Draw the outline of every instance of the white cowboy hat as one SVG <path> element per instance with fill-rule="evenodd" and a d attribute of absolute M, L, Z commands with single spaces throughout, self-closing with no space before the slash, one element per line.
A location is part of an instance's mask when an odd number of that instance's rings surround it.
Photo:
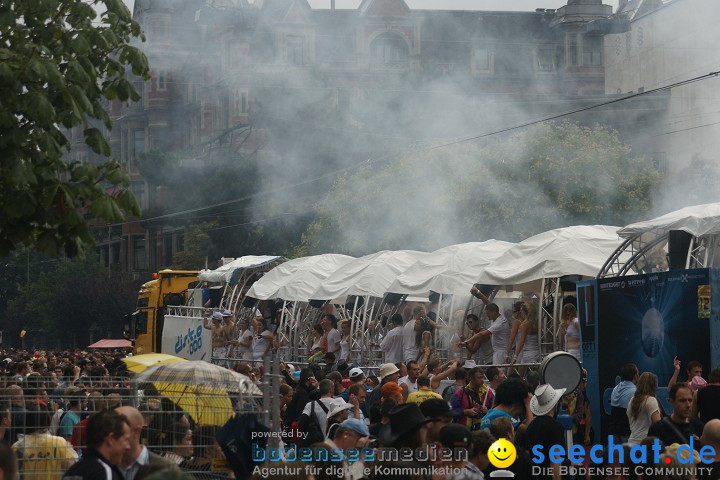
<path fill-rule="evenodd" d="M 467 369 L 472 369 L 476 367 L 477 365 L 475 361 L 476 360 L 468 359 L 470 360 L 466 360 L 462 367 L 462 368 Z"/>
<path fill-rule="evenodd" d="M 346 402 L 341 398 L 335 398 L 330 407 L 329 411 L 326 418 L 331 418 L 335 415 L 345 410 L 349 410 L 355 407 L 351 404 Z"/>
<path fill-rule="evenodd" d="M 554 389 L 550 384 L 543 384 L 545 385 L 540 385 L 536 388 L 535 393 L 530 402 L 530 408 L 534 415 L 541 416 L 546 414 L 551 411 L 554 406 L 559 402 L 566 390 L 565 388 L 559 389 Z"/>

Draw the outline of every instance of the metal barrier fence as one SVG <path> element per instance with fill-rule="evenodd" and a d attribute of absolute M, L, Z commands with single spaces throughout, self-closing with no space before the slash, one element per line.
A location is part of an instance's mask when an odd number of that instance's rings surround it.
<path fill-rule="evenodd" d="M 148 451 L 163 457 L 163 461 L 176 466 L 199 480 L 232 478 L 231 470 L 216 439 L 218 430 L 237 413 L 257 414 L 267 424 L 271 424 L 270 380 L 275 375 L 268 375 L 264 384 L 257 385 L 267 394 L 260 396 L 232 394 L 216 389 L 211 383 L 180 388 L 166 384 L 138 384 L 127 378 L 81 378 L 74 382 L 62 381 L 56 384 L 13 379 L 0 385 L 0 437 L 10 444 L 17 455 L 20 480 L 47 480 L 60 479 L 69 466 L 80 459 L 87 450 L 87 423 L 94 414 L 102 410 L 124 407 L 120 412 L 125 413 L 131 428 L 131 444 L 137 448 L 146 447 Z M 135 478 L 140 480 L 144 472 L 139 472 Z M 134 458 L 129 453 L 125 460 Z"/>

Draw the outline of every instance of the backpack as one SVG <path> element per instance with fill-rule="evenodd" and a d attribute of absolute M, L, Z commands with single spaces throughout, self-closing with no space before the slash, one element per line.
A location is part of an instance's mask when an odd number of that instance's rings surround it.
<path fill-rule="evenodd" d="M 450 402 L 450 401 L 452 397 L 458 389 L 462 388 L 461 386 L 453 383 L 447 386 L 443 389 L 442 396 L 445 401 Z"/>
<path fill-rule="evenodd" d="M 310 445 L 324 441 L 325 435 L 320 425 L 317 417 L 315 413 L 315 407 L 318 403 L 323 410 L 327 414 L 329 410 L 322 401 L 318 400 L 316 401 L 312 401 L 311 410 L 309 415 L 302 415 L 299 424 L 299 430 L 307 434 L 301 441 L 301 447 L 309 447 Z"/>

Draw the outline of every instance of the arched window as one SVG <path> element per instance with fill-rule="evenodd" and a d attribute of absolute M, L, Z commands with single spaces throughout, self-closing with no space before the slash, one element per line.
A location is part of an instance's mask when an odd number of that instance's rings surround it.
<path fill-rule="evenodd" d="M 384 33 L 375 38 L 370 45 L 370 53 L 372 61 L 379 64 L 401 64 L 408 62 L 409 52 L 407 44 L 403 38 L 398 35 L 390 33 Z"/>

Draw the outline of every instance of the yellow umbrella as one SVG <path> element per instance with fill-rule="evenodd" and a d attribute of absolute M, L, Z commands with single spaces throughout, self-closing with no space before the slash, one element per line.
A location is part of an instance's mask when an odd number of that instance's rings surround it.
<path fill-rule="evenodd" d="M 179 363 L 153 367 L 136 376 L 138 384 L 151 384 L 161 396 L 166 397 L 191 416 L 198 425 L 223 426 L 234 414 L 233 404 L 231 397 L 238 398 L 239 395 L 260 396 L 262 392 L 248 377 L 223 367 L 202 361 L 190 361 L 183 363 Z"/>
<path fill-rule="evenodd" d="M 188 413 L 198 425 L 209 426 L 223 426 L 234 414 L 232 402 L 226 390 L 210 387 L 206 385 L 185 385 L 157 382 L 152 384 L 160 395 L 166 397 L 184 411 Z"/>
<path fill-rule="evenodd" d="M 179 362 L 184 362 L 188 361 L 182 358 L 166 354 L 158 353 L 149 353 L 151 354 L 146 354 L 123 358 L 122 361 L 126 364 L 129 371 L 136 373 L 142 372 L 152 366 L 161 365 Z"/>

